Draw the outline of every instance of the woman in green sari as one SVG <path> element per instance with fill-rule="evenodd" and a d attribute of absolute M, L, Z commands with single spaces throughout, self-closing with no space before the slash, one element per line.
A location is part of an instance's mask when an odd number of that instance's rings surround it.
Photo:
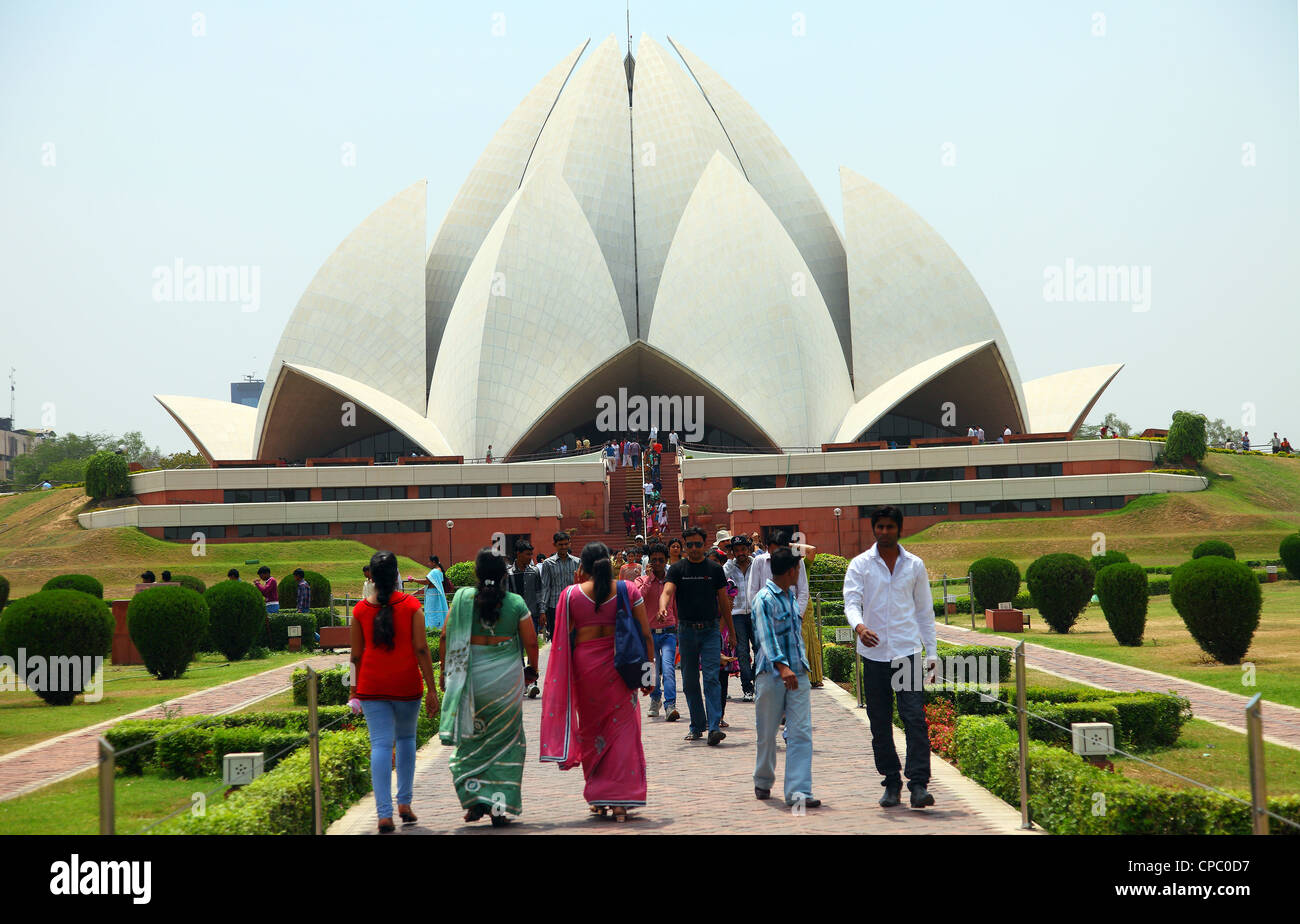
<path fill-rule="evenodd" d="M 439 736 L 444 745 L 455 747 L 448 766 L 468 823 L 489 815 L 494 826 L 504 826 L 512 815 L 521 815 L 521 782 L 525 752 L 522 706 L 524 684 L 537 682 L 538 640 L 527 605 L 521 597 L 506 590 L 506 559 L 487 547 L 475 557 L 476 586 L 458 589 L 452 601 L 442 640 L 442 682 L 444 689 Z M 528 666 L 521 670 L 521 651 L 527 654 Z"/>

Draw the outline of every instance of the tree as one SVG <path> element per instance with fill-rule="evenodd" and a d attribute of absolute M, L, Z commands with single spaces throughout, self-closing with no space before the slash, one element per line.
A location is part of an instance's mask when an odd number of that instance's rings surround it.
<path fill-rule="evenodd" d="M 1117 414 L 1112 412 L 1106 414 L 1101 424 L 1085 425 L 1080 427 L 1077 438 L 1084 439 L 1095 439 L 1100 438 L 1100 428 L 1105 425 L 1112 431 L 1117 431 L 1122 438 L 1128 438 L 1132 432 L 1131 426 L 1126 422 L 1120 419 Z"/>
<path fill-rule="evenodd" d="M 1218 447 L 1223 447 L 1230 441 L 1235 444 L 1240 442 L 1242 433 L 1241 429 L 1232 427 L 1221 418 L 1217 418 L 1212 421 L 1207 419 L 1206 428 L 1207 445 Z"/>
<path fill-rule="evenodd" d="M 130 482 L 126 456 L 115 452 L 104 450 L 91 457 L 86 466 L 86 493 L 95 500 L 119 497 L 130 493 Z"/>
<path fill-rule="evenodd" d="M 1192 412 L 1175 411 L 1165 443 L 1164 457 L 1171 462 L 1191 460 L 1198 464 L 1205 456 L 1207 451 L 1206 430 L 1206 419 L 1204 415 Z"/>
<path fill-rule="evenodd" d="M 164 469 L 181 469 L 208 468 L 210 463 L 199 453 L 190 451 L 181 451 L 162 457 L 157 466 Z"/>

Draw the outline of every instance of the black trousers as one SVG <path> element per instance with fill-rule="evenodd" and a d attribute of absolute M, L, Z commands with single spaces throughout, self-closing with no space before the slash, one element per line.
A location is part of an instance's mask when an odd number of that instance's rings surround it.
<path fill-rule="evenodd" d="M 928 785 L 930 778 L 930 747 L 924 711 L 925 696 L 923 679 L 918 685 L 917 660 L 923 656 L 919 652 L 897 662 L 876 661 L 862 658 L 864 689 L 876 768 L 883 778 L 882 786 L 902 783 L 901 768 L 909 784 Z M 895 696 L 897 700 L 897 710 L 904 726 L 906 742 L 906 764 L 902 767 L 894 744 L 892 719 Z M 905 672 L 902 685 L 907 688 L 895 691 L 892 679 L 899 671 Z"/>

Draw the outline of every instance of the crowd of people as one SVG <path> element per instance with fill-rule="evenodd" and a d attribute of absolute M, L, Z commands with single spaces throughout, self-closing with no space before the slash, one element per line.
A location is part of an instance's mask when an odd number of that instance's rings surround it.
<path fill-rule="evenodd" d="M 815 550 L 773 530 L 763 552 L 753 555 L 757 536 L 719 534 L 712 542 L 700 527 L 687 527 L 679 537 L 613 551 L 594 541 L 574 556 L 568 532 L 553 534 L 554 553 L 537 563 L 531 542 L 517 542 L 512 562 L 489 547 L 476 554 L 474 586 L 456 589 L 445 617 L 441 649 L 441 698 L 436 688 L 419 599 L 401 591 L 396 558 L 388 551 L 372 556 L 368 592 L 353 612 L 354 708 L 365 712 L 371 737 L 375 803 L 380 832 L 395 831 L 389 768 L 396 748 L 397 816 L 407 825 L 417 820 L 411 808 L 415 730 L 421 699 L 428 716 L 438 716 L 454 788 L 468 823 L 487 817 L 497 827 L 522 813 L 522 773 L 527 754 L 522 701 L 541 695 L 539 759 L 565 770 L 581 767 L 589 812 L 622 820 L 648 797 L 639 695 L 650 700 L 646 718 L 672 724 L 682 718 L 677 695 L 678 669 L 688 723 L 684 739 L 717 748 L 727 737 L 726 707 L 729 679 L 739 679 L 742 701 L 755 706 L 754 798 L 767 801 L 777 783 L 778 735 L 784 740 L 783 801 L 804 810 L 819 807 L 813 784 L 812 689 L 822 684 L 819 637 L 809 628 L 806 560 Z M 873 545 L 850 562 L 843 586 L 846 618 L 857 636 L 882 807 L 899 806 L 905 782 L 915 808 L 931 806 L 928 733 L 924 713 L 924 686 L 936 671 L 934 618 L 926 567 L 901 545 L 902 510 L 885 506 L 872 515 Z M 901 763 L 892 739 L 895 707 L 905 729 L 906 755 Z M 539 644 L 551 644 L 544 683 L 539 683 Z"/>

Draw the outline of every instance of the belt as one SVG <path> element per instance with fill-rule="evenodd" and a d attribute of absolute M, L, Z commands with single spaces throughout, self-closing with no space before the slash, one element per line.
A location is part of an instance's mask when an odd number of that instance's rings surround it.
<path fill-rule="evenodd" d="M 718 628 L 718 620 L 714 620 L 702 622 L 697 622 L 681 621 L 679 618 L 679 626 L 685 626 L 692 629 L 701 630 L 712 628 Z"/>
<path fill-rule="evenodd" d="M 653 634 L 657 635 L 669 633 L 676 634 L 676 626 L 671 626 L 652 630 Z"/>

